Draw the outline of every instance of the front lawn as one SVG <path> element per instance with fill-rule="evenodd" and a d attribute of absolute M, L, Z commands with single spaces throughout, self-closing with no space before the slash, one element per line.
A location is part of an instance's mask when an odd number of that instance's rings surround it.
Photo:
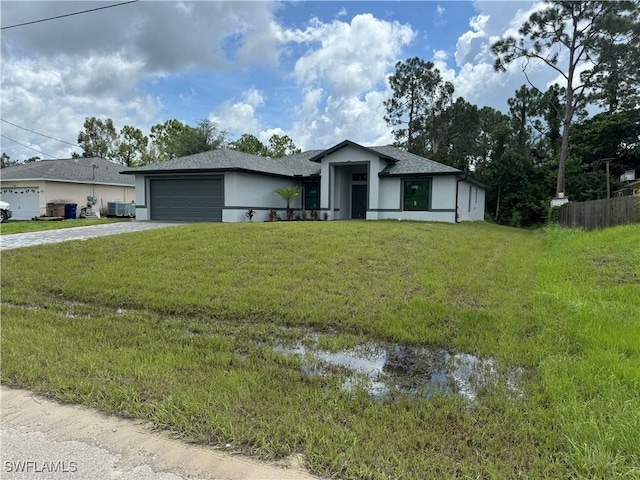
<path fill-rule="evenodd" d="M 95 225 L 126 221 L 131 221 L 130 219 L 116 218 L 103 218 L 99 219 L 68 219 L 57 221 L 37 221 L 33 220 L 27 221 L 19 221 L 11 220 L 8 222 L 0 224 L 0 235 L 4 235 L 40 231 Z"/>
<path fill-rule="evenodd" d="M 301 453 L 313 472 L 340 478 L 593 478 L 632 477 L 640 472 L 637 447 L 640 443 L 640 296 L 640 225 L 589 233 L 557 230 L 531 232 L 483 224 L 448 225 L 404 222 L 351 222 L 201 224 L 92 239 L 81 244 L 92 255 L 78 255 L 71 242 L 2 253 L 2 382 L 121 415 L 147 419 L 188 439 L 273 459 Z M 456 394 L 372 397 L 364 389 L 346 389 L 343 370 L 329 375 L 310 375 L 304 357 L 285 354 L 280 345 L 313 342 L 333 351 L 374 341 L 392 345 L 429 345 L 490 360 L 498 375 L 519 372 L 517 391 L 502 384 L 485 385 L 472 402 Z"/>

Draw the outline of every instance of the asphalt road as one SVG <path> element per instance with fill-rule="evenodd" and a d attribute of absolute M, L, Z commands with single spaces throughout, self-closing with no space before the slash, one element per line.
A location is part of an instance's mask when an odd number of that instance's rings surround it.
<path fill-rule="evenodd" d="M 295 480 L 311 480 L 315 478 L 301 468 L 299 458 L 292 458 L 277 464 L 269 464 L 239 455 L 234 455 L 232 444 L 223 449 L 184 443 L 163 432 L 154 431 L 141 422 L 102 414 L 80 406 L 62 405 L 24 390 L 13 389 L 2 386 L 0 390 L 1 411 L 0 416 L 1 464 L 0 479 L 5 480 L 168 480 Z"/>

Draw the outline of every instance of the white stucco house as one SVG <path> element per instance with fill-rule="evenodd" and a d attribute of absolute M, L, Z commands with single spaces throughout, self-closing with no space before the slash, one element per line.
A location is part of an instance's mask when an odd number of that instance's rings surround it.
<path fill-rule="evenodd" d="M 485 187 L 465 172 L 390 146 L 368 147 L 346 140 L 326 150 L 315 150 L 277 159 L 272 159 L 228 149 L 220 149 L 126 170 L 120 173 L 135 176 L 137 220 L 246 222 L 248 209 L 256 210 L 254 220 L 265 220 L 273 208 L 283 217 L 286 204 L 274 191 L 278 187 L 301 186 L 303 192 L 290 206 L 296 210 L 316 211 L 330 219 L 389 219 L 451 222 L 484 220 Z"/>
<path fill-rule="evenodd" d="M 62 204 L 75 203 L 79 208 L 86 205 L 88 196 L 96 197 L 95 209 L 106 210 L 108 202 L 120 202 L 129 203 L 135 200 L 134 179 L 119 174 L 123 166 L 101 158 L 94 157 L 82 158 L 43 160 L 0 169 L 0 198 L 10 204 L 14 220 L 28 220 L 46 214 L 47 204 L 54 203 Z"/>

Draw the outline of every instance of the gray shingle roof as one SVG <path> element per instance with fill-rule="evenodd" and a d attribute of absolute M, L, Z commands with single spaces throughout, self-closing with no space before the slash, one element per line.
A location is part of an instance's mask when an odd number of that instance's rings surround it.
<path fill-rule="evenodd" d="M 286 176 L 292 176 L 292 171 L 279 161 L 227 148 L 223 148 L 160 162 L 122 171 L 122 173 L 131 174 L 149 172 L 147 173 L 157 172 L 206 170 L 214 171 L 244 170 Z"/>
<path fill-rule="evenodd" d="M 368 148 L 377 152 L 384 156 L 394 159 L 396 162 L 389 165 L 380 173 L 386 175 L 423 174 L 453 174 L 464 173 L 457 169 L 411 153 L 392 146 L 375 146 Z"/>
<path fill-rule="evenodd" d="M 441 174 L 455 174 L 464 173 L 459 170 L 414 154 L 409 153 L 393 146 L 384 146 L 364 147 L 349 141 L 345 141 L 327 150 L 312 150 L 276 159 L 272 159 L 250 154 L 227 148 L 220 149 L 129 169 L 122 172 L 126 174 L 147 173 L 163 173 L 182 171 L 219 171 L 242 170 L 290 177 L 299 175 L 308 176 L 321 174 L 319 161 L 325 153 L 330 153 L 348 145 L 359 147 L 379 155 L 389 161 L 389 165 L 382 171 L 380 175 Z"/>
<path fill-rule="evenodd" d="M 321 168 L 319 164 L 309 160 L 313 157 L 316 156 L 324 150 L 310 150 L 308 151 L 280 158 L 275 160 L 291 171 L 293 175 L 300 175 L 304 176 L 319 175 Z"/>
<path fill-rule="evenodd" d="M 2 181 L 34 180 L 65 181 L 85 183 L 124 185 L 134 185 L 134 178 L 120 175 L 123 166 L 98 157 L 85 158 L 69 159 L 43 160 L 5 168 L 0 171 Z"/>

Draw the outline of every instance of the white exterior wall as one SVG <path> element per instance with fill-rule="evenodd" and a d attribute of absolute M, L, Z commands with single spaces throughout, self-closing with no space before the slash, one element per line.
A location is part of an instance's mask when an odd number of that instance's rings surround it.
<path fill-rule="evenodd" d="M 136 214 L 136 220 L 150 220 L 150 210 L 147 204 L 147 190 L 146 188 L 147 184 L 146 179 L 144 175 L 135 175 L 135 192 Z"/>
<path fill-rule="evenodd" d="M 286 202 L 278 195 L 274 193 L 275 189 L 283 187 L 299 186 L 300 182 L 285 178 L 237 172 L 229 172 L 224 175 L 225 206 L 222 213 L 223 222 L 241 222 L 248 221 L 246 214 L 250 207 L 257 211 L 252 221 L 260 221 L 267 220 L 270 209 L 276 209 L 281 218 L 286 218 Z M 291 202 L 291 209 L 299 209 L 301 205 L 301 194 Z"/>
<path fill-rule="evenodd" d="M 453 176 L 433 176 L 432 181 L 431 208 L 433 210 L 450 210 L 455 212 L 456 204 L 456 183 L 457 179 Z"/>
<path fill-rule="evenodd" d="M 485 199 L 485 190 L 477 186 L 465 181 L 459 182 L 458 191 L 458 221 L 484 221 Z"/>
<path fill-rule="evenodd" d="M 384 210 L 401 210 L 401 179 L 398 177 L 382 177 L 379 182 L 379 209 Z"/>
<path fill-rule="evenodd" d="M 385 168 L 387 163 L 380 160 L 378 155 L 352 146 L 347 146 L 321 159 L 321 208 L 329 211 L 330 219 L 347 219 L 351 217 L 351 177 L 352 169 L 364 168 L 367 173 L 368 189 L 368 197 L 366 219 L 376 219 L 379 207 L 379 180 L 378 173 Z"/>
<path fill-rule="evenodd" d="M 408 175 L 404 177 L 384 177 L 380 179 L 380 210 L 377 215 L 377 219 L 389 219 L 444 222 L 455 223 L 455 198 L 456 178 L 452 176 L 438 176 L 430 177 L 432 182 L 431 203 L 431 211 L 403 211 L 402 190 L 402 180 L 413 178 Z M 433 211 L 434 210 L 446 210 L 444 211 Z"/>
<path fill-rule="evenodd" d="M 452 212 L 443 212 L 421 211 L 403 211 L 399 212 L 379 212 L 379 219 L 409 220 L 454 223 L 455 221 L 455 214 Z"/>
<path fill-rule="evenodd" d="M 49 203 L 74 203 L 78 205 L 78 214 L 80 208 L 86 206 L 87 202 L 87 196 L 91 195 L 97 197 L 97 203 L 96 207 L 102 211 L 106 211 L 108 202 L 124 202 L 128 203 L 135 200 L 135 187 L 132 185 L 113 185 L 63 182 L 44 180 L 38 181 L 9 181 L 1 183 L 2 188 L 38 187 L 39 191 L 39 215 L 46 215 L 46 205 Z"/>

